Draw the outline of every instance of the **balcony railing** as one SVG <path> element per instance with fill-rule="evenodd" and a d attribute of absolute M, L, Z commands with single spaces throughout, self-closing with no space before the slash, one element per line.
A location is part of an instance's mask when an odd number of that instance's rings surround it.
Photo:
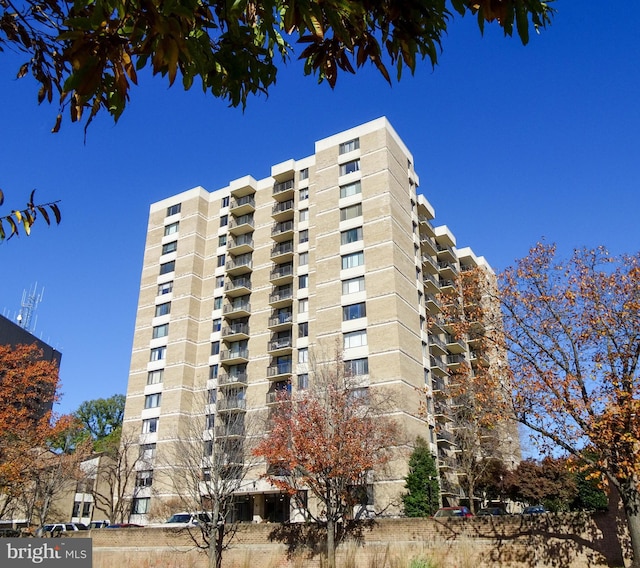
<path fill-rule="evenodd" d="M 232 229 L 245 225 L 252 227 L 254 227 L 254 221 L 253 216 L 249 214 L 245 214 L 238 217 L 232 217 L 229 223 L 229 228 Z"/>
<path fill-rule="evenodd" d="M 226 266 L 226 270 L 231 270 L 244 267 L 245 268 L 252 268 L 252 259 L 250 258 L 238 257 L 227 261 Z"/>
<path fill-rule="evenodd" d="M 276 268 L 271 271 L 270 276 L 271 280 L 288 277 L 293 275 L 294 271 L 293 264 L 289 263 L 289 264 L 278 265 Z"/>
<path fill-rule="evenodd" d="M 281 349 L 292 348 L 292 337 L 284 337 L 278 338 L 273 340 L 268 343 L 268 351 L 280 350 Z"/>
<path fill-rule="evenodd" d="M 237 410 L 246 410 L 246 399 L 242 398 L 237 398 L 222 398 L 218 400 L 216 404 L 216 408 L 218 411 Z"/>
<path fill-rule="evenodd" d="M 239 359 L 249 359 L 249 351 L 246 347 L 241 349 L 234 349 L 222 350 L 220 354 L 220 360 L 222 361 L 226 360 Z"/>
<path fill-rule="evenodd" d="M 227 426 L 216 426 L 214 431 L 217 438 L 232 437 L 241 437 L 245 435 L 245 429 L 243 425 L 234 424 Z"/>
<path fill-rule="evenodd" d="M 250 290 L 251 288 L 251 280 L 248 278 L 237 278 L 230 281 L 225 284 L 225 291 L 231 291 L 236 290 L 240 288 L 244 288 Z"/>
<path fill-rule="evenodd" d="M 268 323 L 269 327 L 274 327 L 280 325 L 291 324 L 293 319 L 291 312 L 287 313 L 283 313 L 270 317 Z"/>
<path fill-rule="evenodd" d="M 288 362 L 284 363 L 281 363 L 273 365 L 269 365 L 267 368 L 267 376 L 271 377 L 290 374 L 292 373 L 292 362 Z"/>
<path fill-rule="evenodd" d="M 271 250 L 271 258 L 277 257 L 289 253 L 293 253 L 294 249 L 293 241 L 287 241 L 273 246 Z"/>
<path fill-rule="evenodd" d="M 249 323 L 238 323 L 222 327 L 221 333 L 222 337 L 226 337 L 236 335 L 249 335 Z"/>
<path fill-rule="evenodd" d="M 294 188 L 294 180 L 290 179 L 283 182 L 275 183 L 273 190 L 273 194 L 274 196 Z"/>
<path fill-rule="evenodd" d="M 276 203 L 272 208 L 272 215 L 276 215 L 288 211 L 293 210 L 294 205 L 294 201 L 295 200 L 291 199 L 286 201 Z"/>
<path fill-rule="evenodd" d="M 235 384 L 247 384 L 248 377 L 247 373 L 235 373 L 229 374 L 225 373 L 218 376 L 218 386 L 230 385 Z"/>
<path fill-rule="evenodd" d="M 240 302 L 242 303 L 225 304 L 223 308 L 223 313 L 224 315 L 240 311 L 245 312 L 251 312 L 251 306 L 249 302 Z"/>
<path fill-rule="evenodd" d="M 294 227 L 294 222 L 291 220 L 282 222 L 275 224 L 271 231 L 271 236 L 276 236 L 286 232 L 293 231 Z"/>
<path fill-rule="evenodd" d="M 230 211 L 234 211 L 235 209 L 242 208 L 245 206 L 250 206 L 255 208 L 255 200 L 253 195 L 248 195 L 243 197 L 239 198 L 232 199 L 230 205 Z"/>
<path fill-rule="evenodd" d="M 293 288 L 287 288 L 289 289 L 280 290 L 270 294 L 269 299 L 270 302 L 273 303 L 285 300 L 293 299 Z"/>
<path fill-rule="evenodd" d="M 437 368 L 444 372 L 444 373 L 448 373 L 448 371 L 446 365 L 439 359 L 435 357 L 430 357 L 431 368 Z"/>

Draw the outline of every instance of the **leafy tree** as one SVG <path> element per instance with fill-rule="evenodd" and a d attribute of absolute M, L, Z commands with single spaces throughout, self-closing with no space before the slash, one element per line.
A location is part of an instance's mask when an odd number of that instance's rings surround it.
<path fill-rule="evenodd" d="M 540 462 L 533 460 L 523 460 L 515 470 L 508 475 L 505 484 L 507 492 L 513 500 L 523 502 L 531 505 L 542 504 L 550 511 L 566 511 L 577 495 L 577 488 L 574 474 L 568 469 L 566 459 L 555 459 L 547 457 Z"/>
<path fill-rule="evenodd" d="M 8 215 L 0 216 L 0 242 L 7 240 L 14 236 L 19 235 L 21 225 L 26 236 L 30 235 L 32 225 L 34 224 L 40 214 L 47 224 L 51 224 L 50 214 L 53 214 L 56 224 L 60 224 L 61 216 L 58 205 L 59 201 L 52 202 L 41 204 L 36 204 L 34 200 L 35 190 L 33 190 L 27 203 L 23 209 L 13 210 Z M 0 190 L 0 206 L 4 205 L 4 195 L 2 190 Z M 5 229 L 5 222 L 8 227 L 9 232 L 8 237 Z"/>
<path fill-rule="evenodd" d="M 359 387 L 357 378 L 345 373 L 341 357 L 313 367 L 314 386 L 290 396 L 286 390 L 280 393 L 278 406 L 271 419 L 271 431 L 255 448 L 255 453 L 266 460 L 270 467 L 267 477 L 272 484 L 296 498 L 308 490 L 321 506 L 316 512 L 307 502 L 299 498 L 298 503 L 310 518 L 327 528 L 328 567 L 335 568 L 336 529 L 338 523 L 347 520 L 354 508 L 358 508 L 357 516 L 365 512 L 367 491 L 373 471 L 384 465 L 390 457 L 390 449 L 396 442 L 396 424 L 383 415 L 385 410 L 371 389 Z"/>
<path fill-rule="evenodd" d="M 101 398 L 82 402 L 74 414 L 75 417 L 83 426 L 85 430 L 97 443 L 115 433 L 119 438 L 119 430 L 122 425 L 124 414 L 125 396 L 121 394 L 117 394 L 107 398 Z M 100 450 L 99 443 L 96 449 Z"/>
<path fill-rule="evenodd" d="M 600 474 L 594 477 L 592 473 L 581 469 L 574 473 L 577 489 L 577 494 L 570 506 L 570 510 L 605 511 L 608 507 L 608 497 L 601 486 Z"/>
<path fill-rule="evenodd" d="M 501 288 L 507 345 L 509 349 L 515 390 L 515 410 L 519 421 L 529 428 L 543 448 L 560 448 L 582 463 L 603 474 L 606 480 L 618 490 L 625 510 L 634 557 L 634 566 L 640 566 L 640 460 L 638 456 L 640 440 L 640 372 L 638 364 L 640 356 L 640 254 L 611 257 L 604 248 L 577 250 L 567 261 L 555 260 L 556 246 L 538 243 L 527 256 L 503 274 Z"/>
<path fill-rule="evenodd" d="M 53 506 L 56 497 L 69 483 L 70 473 L 76 466 L 80 453 L 74 456 L 64 448 L 60 449 L 56 442 L 65 438 L 64 433 L 74 424 L 71 416 L 52 417 L 51 407 L 57 398 L 58 376 L 57 365 L 51 361 L 42 360 L 42 351 L 35 345 L 0 346 L 0 496 L 0 517 L 12 511 L 19 511 L 28 518 L 44 522 Z"/>
<path fill-rule="evenodd" d="M 19 3 L 0 1 L 0 43 L 25 54 L 26 60 L 17 73 L 19 78 L 31 74 L 39 85 L 38 102 L 59 98 L 61 113 L 68 108 L 72 122 L 89 113 L 87 125 L 102 108 L 117 120 L 129 100 L 131 83 L 137 84 L 139 71 L 149 66 L 154 74 L 166 76 L 170 85 L 180 76 L 184 88 L 189 89 L 197 79 L 204 90 L 227 100 L 233 105 L 245 105 L 249 94 L 264 93 L 275 82 L 278 64 L 295 55 L 304 61 L 304 74 L 317 73 L 320 81 L 325 80 L 333 87 L 340 71 L 353 73 L 369 61 L 390 81 L 387 65 L 395 66 L 398 78 L 406 67 L 413 73 L 418 58 L 427 59 L 435 66 L 452 13 L 476 15 L 481 32 L 486 22 L 497 22 L 509 36 L 515 29 L 524 44 L 528 43 L 529 27 L 544 28 L 551 22 L 552 12 L 547 2 L 540 0 L 400 0 L 367 2 L 338 0 L 299 2 L 241 0 L 236 2 L 185 0 L 169 3 L 152 0 L 145 2 L 103 0 L 76 3 L 59 0 L 26 0 Z M 53 130 L 58 131 L 62 117 L 60 113 Z M 302 51 L 293 47 L 292 42 L 300 43 Z"/>
<path fill-rule="evenodd" d="M 419 436 L 415 443 L 415 448 L 411 455 L 409 463 L 409 472 L 405 479 L 405 487 L 408 491 L 403 497 L 405 515 L 409 517 L 425 517 L 432 516 L 439 507 L 439 490 L 438 475 L 435 460 L 426 441 Z"/>

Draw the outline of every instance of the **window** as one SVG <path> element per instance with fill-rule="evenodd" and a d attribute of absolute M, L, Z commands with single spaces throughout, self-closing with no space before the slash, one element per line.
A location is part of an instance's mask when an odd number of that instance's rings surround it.
<path fill-rule="evenodd" d="M 146 409 L 159 407 L 161 399 L 161 393 L 156 393 L 145 396 L 145 403 L 144 408 Z"/>
<path fill-rule="evenodd" d="M 148 461 L 152 460 L 155 456 L 156 448 L 156 443 L 151 443 L 149 444 L 141 444 L 139 447 L 139 456 L 140 460 L 144 461 Z"/>
<path fill-rule="evenodd" d="M 155 361 L 164 360 L 166 357 L 166 346 L 162 346 L 157 348 L 151 349 L 150 357 L 150 361 Z"/>
<path fill-rule="evenodd" d="M 298 389 L 307 389 L 309 385 L 309 378 L 308 374 L 304 373 L 306 374 L 301 374 L 297 376 L 297 385 Z"/>
<path fill-rule="evenodd" d="M 300 323 L 298 326 L 298 337 L 300 338 L 304 337 L 308 337 L 308 324 L 309 323 L 305 322 L 304 323 Z"/>
<path fill-rule="evenodd" d="M 179 203 L 168 207 L 167 210 L 166 216 L 169 216 L 174 215 L 180 212 L 181 210 L 181 204 Z"/>
<path fill-rule="evenodd" d="M 365 291 L 365 280 L 363 275 L 358 277 L 349 279 L 342 281 L 342 294 L 345 295 Z"/>
<path fill-rule="evenodd" d="M 79 515 L 80 508 L 81 502 L 75 501 L 74 502 L 72 512 L 72 517 L 78 517 Z"/>
<path fill-rule="evenodd" d="M 220 342 L 218 341 L 214 342 L 212 342 L 211 347 L 211 355 L 218 355 L 220 352 Z"/>
<path fill-rule="evenodd" d="M 347 321 L 356 319 L 361 318 L 366 316 L 366 307 L 364 302 L 348 305 L 343 307 L 343 321 Z"/>
<path fill-rule="evenodd" d="M 230 198 L 229 196 L 226 196 L 222 198 L 221 202 L 221 206 L 222 208 L 227 207 L 229 206 Z"/>
<path fill-rule="evenodd" d="M 213 332 L 219 332 L 221 329 L 221 321 L 223 321 L 219 318 L 217 318 L 213 320 Z"/>
<path fill-rule="evenodd" d="M 356 267 L 364 265 L 364 252 L 361 251 L 341 256 L 342 264 L 342 269 L 347 269 Z"/>
<path fill-rule="evenodd" d="M 220 227 L 226 226 L 228 223 L 228 215 L 221 215 L 220 218 Z"/>
<path fill-rule="evenodd" d="M 163 324 L 158 326 L 154 326 L 153 329 L 152 336 L 154 339 L 157 338 L 166 337 L 168 334 L 169 326 L 168 322 L 167 324 Z"/>
<path fill-rule="evenodd" d="M 359 143 L 359 138 L 356 138 L 349 141 L 339 144 L 339 154 L 341 155 L 355 150 L 360 148 Z"/>
<path fill-rule="evenodd" d="M 205 457 L 209 457 L 213 455 L 213 451 L 214 445 L 213 440 L 205 440 L 203 446 L 203 456 Z"/>
<path fill-rule="evenodd" d="M 360 170 L 360 160 L 356 159 L 345 163 L 340 165 L 340 175 L 346 175 Z"/>
<path fill-rule="evenodd" d="M 145 470 L 141 471 L 138 471 L 136 475 L 136 480 L 135 485 L 138 487 L 149 487 L 152 485 L 153 477 L 153 470 Z"/>
<path fill-rule="evenodd" d="M 217 390 L 215 389 L 210 389 L 208 392 L 208 403 L 211 404 L 215 404 L 217 399 Z"/>
<path fill-rule="evenodd" d="M 302 364 L 304 363 L 308 363 L 308 357 L 309 353 L 308 352 L 308 348 L 301 348 L 303 349 L 298 349 L 298 363 Z"/>
<path fill-rule="evenodd" d="M 309 265 L 308 264 L 308 252 L 304 252 L 299 254 L 299 266 Z"/>
<path fill-rule="evenodd" d="M 348 207 L 340 209 L 340 220 L 343 221 L 351 219 L 362 216 L 362 204 L 358 203 Z"/>
<path fill-rule="evenodd" d="M 307 168 L 300 170 L 299 175 L 299 180 L 303 180 L 308 179 L 309 175 L 309 169 Z"/>
<path fill-rule="evenodd" d="M 143 420 L 142 425 L 142 433 L 144 434 L 149 433 L 153 433 L 157 432 L 159 419 L 157 418 L 147 419 Z"/>
<path fill-rule="evenodd" d="M 302 222 L 308 221 L 309 215 L 309 211 L 308 209 L 304 209 L 299 211 L 299 221 Z"/>
<path fill-rule="evenodd" d="M 209 379 L 216 379 L 218 378 L 219 368 L 218 364 L 215 364 L 210 366 L 209 371 Z"/>
<path fill-rule="evenodd" d="M 367 335 L 366 330 L 360 330 L 358 331 L 351 332 L 343 334 L 344 344 L 344 349 L 365 346 L 367 345 Z"/>
<path fill-rule="evenodd" d="M 147 514 L 149 510 L 150 506 L 150 497 L 145 497 L 143 498 L 133 498 L 132 503 L 132 509 L 131 511 L 133 515 L 140 514 Z"/>
<path fill-rule="evenodd" d="M 206 417 L 206 429 L 210 430 L 214 428 L 215 424 L 215 415 L 213 414 L 208 414 Z"/>
<path fill-rule="evenodd" d="M 179 226 L 179 222 L 175 222 L 165 226 L 164 229 L 164 236 L 166 236 L 177 233 L 178 231 Z"/>
<path fill-rule="evenodd" d="M 223 275 L 221 276 L 217 276 L 215 281 L 216 283 L 216 288 L 219 288 L 224 286 L 225 278 Z"/>
<path fill-rule="evenodd" d="M 162 251 L 161 253 L 162 255 L 177 251 L 177 241 L 172 241 L 172 242 L 164 244 L 162 247 Z"/>
<path fill-rule="evenodd" d="M 358 359 L 349 360 L 344 362 L 345 368 L 345 373 L 351 376 L 359 376 L 368 374 L 369 371 L 368 366 L 368 358 L 362 358 Z"/>
<path fill-rule="evenodd" d="M 299 201 L 303 201 L 308 199 L 309 195 L 309 189 L 307 188 L 301 188 L 299 191 Z"/>
<path fill-rule="evenodd" d="M 164 283 L 158 285 L 158 290 L 157 294 L 160 295 L 171 293 L 173 288 L 173 281 L 168 282 Z"/>
<path fill-rule="evenodd" d="M 170 313 L 171 302 L 156 305 L 155 310 L 155 315 L 156 317 L 166 315 Z"/>
<path fill-rule="evenodd" d="M 223 254 L 217 256 L 217 267 L 224 267 L 225 263 L 225 254 Z"/>
<path fill-rule="evenodd" d="M 162 263 L 160 266 L 160 275 L 166 274 L 175 271 L 175 261 L 171 261 L 166 263 Z"/>
<path fill-rule="evenodd" d="M 298 302 L 298 313 L 307 313 L 308 311 L 308 299 L 300 299 Z"/>
<path fill-rule="evenodd" d="M 363 230 L 361 226 L 356 228 L 350 229 L 346 231 L 341 232 L 341 244 L 344 245 L 363 240 Z"/>
<path fill-rule="evenodd" d="M 299 232 L 299 242 L 300 244 L 308 242 L 309 238 L 309 233 L 308 229 L 306 229 Z"/>
<path fill-rule="evenodd" d="M 298 278 L 298 285 L 299 289 L 307 288 L 308 286 L 308 275 L 300 275 Z"/>
<path fill-rule="evenodd" d="M 223 298 L 221 297 L 215 297 L 214 300 L 214 308 L 212 309 L 217 310 L 222 309 Z"/>
<path fill-rule="evenodd" d="M 156 370 L 148 372 L 147 383 L 149 385 L 163 383 L 163 375 L 164 371 L 165 370 L 161 369 L 160 370 Z"/>
<path fill-rule="evenodd" d="M 354 182 L 340 187 L 340 198 L 343 198 L 362 193 L 361 192 L 361 184 L 362 183 L 359 181 Z"/>
<path fill-rule="evenodd" d="M 227 242 L 227 236 L 226 234 L 224 235 L 220 235 L 218 239 L 218 245 L 219 247 L 226 246 Z"/>

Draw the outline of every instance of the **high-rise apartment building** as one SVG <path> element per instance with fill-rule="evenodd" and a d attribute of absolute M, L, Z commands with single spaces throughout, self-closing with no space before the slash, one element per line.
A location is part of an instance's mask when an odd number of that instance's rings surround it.
<path fill-rule="evenodd" d="M 384 117 L 316 142 L 314 155 L 273 165 L 270 176 L 258 181 L 247 175 L 212 193 L 197 187 L 151 205 L 126 403 L 125 428 L 140 436 L 140 479 L 133 501 L 132 520 L 144 523 L 154 516 L 154 501 L 170 501 L 173 490 L 154 486 L 195 409 L 210 416 L 208 424 L 212 431 L 226 421 L 270 408 L 279 389 L 305 389 L 314 378 L 310 364 L 315 352 L 339 348 L 349 374 L 360 377 L 362 389 L 384 387 L 395 393 L 393 415 L 409 442 L 419 435 L 428 440 L 442 468 L 444 502 L 455 503 L 462 495 L 449 467 L 455 455 L 454 423 L 447 411 L 451 397 L 437 395 L 445 391 L 452 369 L 465 360 L 473 369 L 473 338 L 455 336 L 445 320 L 441 304 L 448 294 L 459 295 L 457 276 L 461 270 L 479 266 L 491 278 L 491 268 L 469 249 L 457 249 L 455 238 L 446 226 L 434 226 L 434 209 L 419 192 L 412 155 Z M 281 494 L 257 475 L 242 494 L 247 503 L 242 513 L 248 520 L 281 520 L 290 514 Z M 402 459 L 380 484 L 373 488 L 373 507 L 379 511 L 399 501 L 408 467 Z M 504 359 L 499 353 L 488 358 L 486 364 L 504 370 Z"/>

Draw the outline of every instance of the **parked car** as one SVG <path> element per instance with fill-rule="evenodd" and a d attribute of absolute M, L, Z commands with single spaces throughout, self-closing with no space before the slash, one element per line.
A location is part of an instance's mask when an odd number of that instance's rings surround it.
<path fill-rule="evenodd" d="M 195 513 L 183 512 L 173 514 L 162 526 L 168 526 L 178 528 L 198 526 L 201 523 L 211 523 L 211 518 L 209 514 L 205 512 L 197 512 Z"/>
<path fill-rule="evenodd" d="M 486 507 L 481 509 L 477 511 L 476 516 L 505 516 L 509 514 L 501 507 Z"/>
<path fill-rule="evenodd" d="M 45 524 L 36 531 L 36 536 L 60 536 L 62 533 L 88 530 L 88 527 L 82 523 L 53 523 L 49 524 Z"/>
<path fill-rule="evenodd" d="M 99 529 L 103 528 L 108 527 L 110 523 L 109 522 L 108 520 L 94 520 L 89 523 L 89 529 Z"/>
<path fill-rule="evenodd" d="M 110 529 L 118 529 L 139 528 L 143 528 L 143 525 L 132 523 L 118 523 L 114 524 L 110 524 L 105 527 L 105 528 Z"/>
<path fill-rule="evenodd" d="M 434 518 L 466 518 L 474 516 L 466 506 L 455 506 L 453 507 L 445 507 L 441 508 L 435 513 Z"/>
<path fill-rule="evenodd" d="M 543 505 L 536 505 L 534 506 L 530 506 L 525 508 L 522 513 L 524 515 L 531 515 L 544 514 L 548 512 Z"/>

